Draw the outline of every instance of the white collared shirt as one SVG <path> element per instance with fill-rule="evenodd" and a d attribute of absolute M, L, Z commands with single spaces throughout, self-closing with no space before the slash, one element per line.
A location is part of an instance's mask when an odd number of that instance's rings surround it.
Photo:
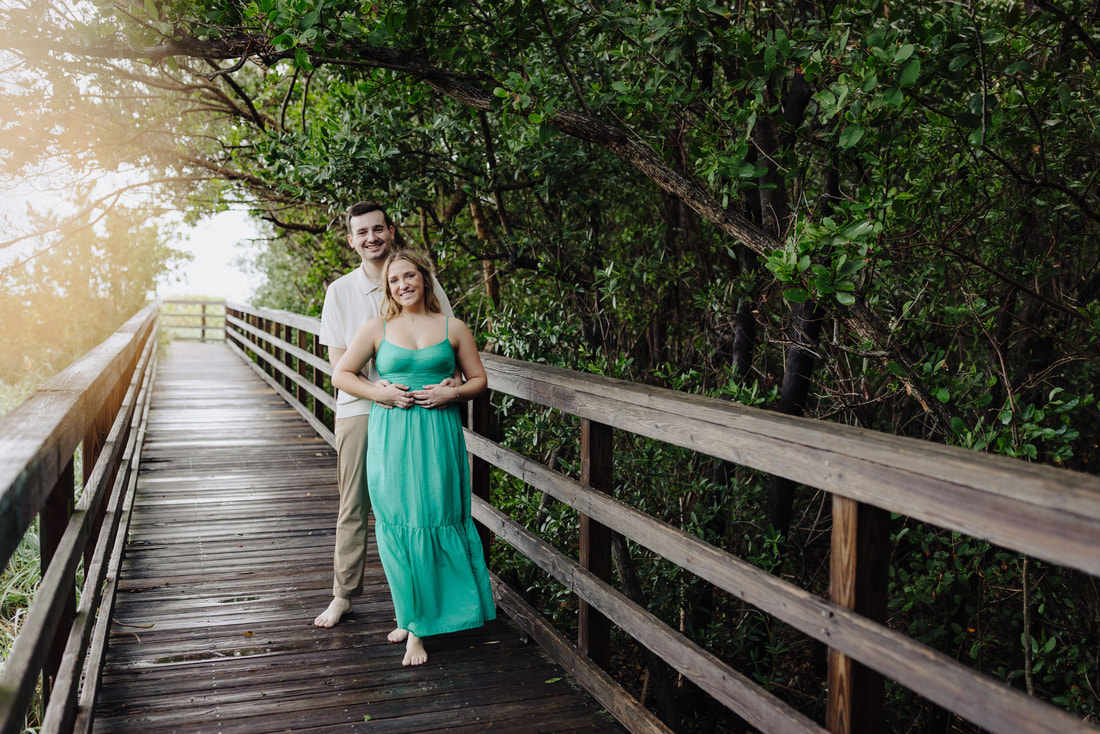
<path fill-rule="evenodd" d="M 374 283 L 368 278 L 364 269 L 360 266 L 333 282 L 327 290 L 322 310 L 320 337 L 320 343 L 328 347 L 346 349 L 360 327 L 379 315 L 384 292 L 381 286 Z M 342 391 L 337 391 L 337 419 L 370 413 L 371 401 L 346 394 Z M 433 289 L 440 303 L 442 312 L 450 318 L 454 315 L 448 299 L 437 281 L 433 278 Z M 362 373 L 371 381 L 378 381 L 378 377 L 373 358 Z"/>

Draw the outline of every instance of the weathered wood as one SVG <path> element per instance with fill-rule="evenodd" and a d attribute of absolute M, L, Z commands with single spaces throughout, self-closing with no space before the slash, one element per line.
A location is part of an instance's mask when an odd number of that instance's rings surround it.
<path fill-rule="evenodd" d="M 766 612 L 974 722 L 996 732 L 1096 732 L 1095 728 L 1064 712 L 978 674 L 950 658 L 884 626 L 775 577 L 695 537 L 599 493 L 588 491 L 583 485 L 517 453 L 468 433 L 467 447 L 493 464 L 671 561 Z"/>
<path fill-rule="evenodd" d="M 262 353 L 269 354 L 276 350 L 286 351 L 304 362 L 326 374 L 330 374 L 331 368 L 327 360 L 318 355 L 299 348 L 288 342 L 274 335 L 237 318 L 231 316 L 227 318 L 227 325 L 234 327 L 231 332 L 237 334 L 237 340 L 243 344 L 245 335 L 251 338 L 253 344 L 263 345 Z M 293 370 L 289 370 L 287 375 L 294 374 Z"/>
<path fill-rule="evenodd" d="M 581 426 L 581 483 L 594 490 L 608 494 L 612 491 L 612 465 L 613 445 L 612 428 L 585 418 Z M 606 583 L 610 583 L 612 567 L 611 546 L 611 530 L 583 513 L 580 516 L 579 557 L 581 566 Z M 609 669 L 611 656 L 611 624 L 608 618 L 594 609 L 582 597 L 578 607 L 578 648 L 603 669 Z"/>
<path fill-rule="evenodd" d="M 86 734 L 91 730 L 96 698 L 99 692 L 102 670 L 118 587 L 118 576 L 124 551 L 137 483 L 138 471 L 131 471 L 119 509 L 118 527 L 109 556 L 102 591 L 102 602 L 96 620 L 86 658 L 85 670 L 73 724 L 73 734 Z M 147 392 L 132 437 L 133 452 L 129 458 L 134 462 L 140 459 L 151 404 Z"/>
<path fill-rule="evenodd" d="M 333 530 L 337 503 L 335 452 L 225 345 L 174 344 L 160 368 L 142 452 L 125 559 L 117 581 L 111 638 L 91 730 L 106 732 L 188 731 L 209 732 L 330 731 L 387 731 L 622 732 L 622 728 L 534 647 L 524 647 L 521 630 L 503 617 L 479 629 L 428 639 L 429 663 L 412 669 L 401 667 L 402 647 L 384 640 L 393 623 L 393 608 L 373 543 L 369 549 L 364 595 L 356 599 L 354 610 L 332 629 L 314 628 L 311 620 L 330 601 Z M 239 403 L 232 395 L 248 393 L 250 399 Z"/>
<path fill-rule="evenodd" d="M 239 356 L 266 382 L 304 418 L 323 439 L 331 446 L 335 446 L 335 437 L 333 431 L 321 421 L 313 416 L 306 406 L 300 403 L 260 366 L 255 364 L 242 349 L 228 339 L 226 345 Z M 328 395 L 316 395 L 311 385 L 311 393 L 314 397 L 335 409 L 335 399 Z M 270 357 L 264 352 L 255 352 L 269 365 L 280 365 L 272 361 Z"/>
<path fill-rule="evenodd" d="M 79 602 L 70 625 L 59 625 L 59 631 L 65 639 L 63 656 L 58 666 L 54 693 L 47 705 L 42 727 L 43 734 L 71 732 L 80 687 L 87 661 L 97 669 L 101 659 L 86 658 L 91 629 L 101 609 L 101 595 L 104 578 L 110 561 L 109 552 L 119 543 L 118 532 L 126 489 L 136 469 L 133 465 L 137 450 L 137 439 L 145 412 L 156 342 L 151 338 L 146 344 L 118 410 L 118 414 L 106 439 L 100 459 L 90 473 L 81 499 L 91 505 L 91 493 L 102 495 L 103 512 L 94 512 L 101 520 L 90 527 L 89 533 L 95 542 L 87 543 L 93 552 L 85 555 L 84 580 Z"/>
<path fill-rule="evenodd" d="M 834 495 L 832 541 L 830 560 L 830 597 L 833 602 L 880 624 L 886 623 L 889 555 L 889 514 L 880 509 Z M 882 675 L 832 648 L 829 652 L 827 726 L 833 734 L 876 734 L 881 731 L 885 690 Z"/>
<path fill-rule="evenodd" d="M 45 505 L 46 500 L 114 385 L 120 378 L 123 368 L 140 350 L 156 322 L 156 306 L 149 306 L 138 313 L 109 338 L 49 380 L 26 400 L 0 419 L 0 564 L 5 565 L 32 521 Z"/>
<path fill-rule="evenodd" d="M 471 452 L 470 461 L 471 494 L 491 503 L 491 465 Z M 469 402 L 467 412 L 469 428 L 479 435 L 488 436 L 490 429 L 490 404 L 488 392 L 484 392 Z M 492 533 L 483 525 L 478 522 L 477 526 L 480 539 L 482 543 L 485 561 L 488 566 L 491 558 Z"/>
<path fill-rule="evenodd" d="M 1094 575 L 1100 575 L 1100 553 L 1094 552 L 1100 533 L 1100 478 L 944 445 L 746 407 L 724 401 L 508 359 L 494 355 L 483 355 L 490 388 L 576 415 L 753 468 L 973 536 Z"/>
<path fill-rule="evenodd" d="M 508 615 L 575 678 L 610 712 L 633 734 L 669 734 L 669 728 L 649 711 L 636 699 L 628 694 L 615 680 L 567 641 L 540 613 L 497 577 L 493 575 L 493 588 L 500 607 L 507 611 Z"/>
<path fill-rule="evenodd" d="M 335 399 L 323 390 L 300 378 L 296 373 L 274 357 L 267 351 L 250 347 L 248 341 L 240 336 L 240 332 L 229 331 L 227 343 L 239 349 L 242 355 L 253 354 L 263 363 L 261 366 L 266 374 L 272 376 L 276 372 L 289 379 L 301 382 L 302 387 L 316 399 L 335 409 Z M 264 331 L 254 330 L 258 344 L 264 339 Z M 327 374 L 330 369 L 326 364 L 322 371 Z M 319 364 L 319 360 L 314 360 L 309 364 Z M 264 341 L 265 346 L 272 344 Z"/>
<path fill-rule="evenodd" d="M 582 596 L 637 640 L 651 649 L 713 697 L 739 714 L 752 725 L 769 732 L 809 732 L 825 734 L 825 730 L 782 702 L 722 661 L 672 629 L 614 589 L 491 506 L 474 499 L 474 515 L 491 528 L 496 535 L 514 547 L 569 589 Z"/>
<path fill-rule="evenodd" d="M 57 589 L 56 598 L 43 595 L 44 603 L 36 604 L 40 617 L 48 604 L 52 607 L 52 624 L 41 628 L 31 627 L 32 635 L 26 635 L 26 627 L 31 625 L 24 625 L 24 650 L 28 644 L 36 654 L 24 656 L 11 655 L 2 679 L 6 690 L 8 680 L 17 675 L 28 677 L 41 671 L 43 700 L 48 702 L 53 688 L 53 681 L 61 662 L 66 638 L 65 629 L 72 622 L 75 612 L 75 593 L 71 584 Z M 72 512 L 75 475 L 74 464 L 70 461 L 40 514 L 39 525 L 40 575 L 45 578 L 62 545 Z M 40 629 L 49 639 L 39 640 L 33 639 L 33 631 Z M 22 685 L 21 699 L 25 696 L 26 684 Z M 67 563 L 63 557 L 58 565 Z M 46 588 L 45 594 L 55 590 Z M 72 563 L 75 572 L 75 559 Z"/>
<path fill-rule="evenodd" d="M 146 308 L 103 343 L 54 378 L 14 412 L 26 407 L 48 402 L 34 397 L 52 393 L 65 395 L 63 400 L 53 403 L 58 409 L 40 417 L 41 426 L 27 426 L 21 414 L 16 420 L 0 422 L 0 442 L 7 443 L 10 436 L 2 431 L 25 429 L 31 434 L 30 440 L 7 457 L 0 451 L 0 461 L 5 469 L 24 463 L 21 475 L 4 488 L 3 499 L 14 520 L 9 526 L 19 527 L 23 522 L 19 517 L 33 510 L 42 512 L 42 581 L 8 655 L 0 679 L 0 732 L 19 732 L 40 672 L 44 682 L 44 697 L 48 700 L 58 671 L 62 669 L 65 647 L 76 612 L 74 584 L 76 570 L 86 551 L 92 533 L 98 530 L 101 513 L 120 463 L 121 448 L 118 439 L 121 428 L 111 428 L 105 441 L 98 437 L 102 430 L 95 426 L 117 409 L 118 386 L 110 382 L 132 374 L 138 354 L 149 354 L 156 311 Z M 74 475 L 72 458 L 77 443 L 92 435 L 97 458 L 74 509 L 73 498 Z M 47 502 L 37 492 L 48 481 L 56 482 Z M 115 425 L 128 424 L 130 416 L 119 410 Z M 69 459 L 60 473 L 52 468 L 65 459 Z M 103 370 L 99 376 L 91 374 L 94 368 Z M 2 541 L 19 541 L 19 535 Z M 60 703 L 66 704 L 68 691 Z"/>
<path fill-rule="evenodd" d="M 315 335 L 320 335 L 320 319 L 290 312 L 253 306 L 237 302 L 229 302 L 227 305 L 229 309 L 240 314 L 258 318 L 265 318 L 289 325 L 293 328 L 302 330 Z"/>

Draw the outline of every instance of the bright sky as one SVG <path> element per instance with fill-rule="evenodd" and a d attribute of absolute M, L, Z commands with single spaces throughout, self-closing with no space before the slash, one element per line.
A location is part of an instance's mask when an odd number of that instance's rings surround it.
<path fill-rule="evenodd" d="M 232 301 L 249 302 L 253 290 L 260 282 L 260 275 L 246 273 L 235 261 L 249 252 L 248 242 L 259 235 L 244 212 L 227 211 L 201 221 L 193 230 L 181 230 L 182 240 L 171 244 L 178 249 L 191 252 L 195 258 L 186 267 L 158 288 L 158 296 L 164 297 L 180 296 L 222 298 Z"/>

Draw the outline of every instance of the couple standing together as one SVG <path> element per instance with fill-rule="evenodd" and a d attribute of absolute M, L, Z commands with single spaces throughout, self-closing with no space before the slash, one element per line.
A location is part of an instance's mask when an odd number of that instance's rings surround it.
<path fill-rule="evenodd" d="M 428 659 L 421 637 L 477 627 L 496 616 L 481 542 L 472 521 L 468 462 L 457 403 L 483 392 L 488 382 L 471 331 L 456 318 L 424 255 L 394 248 L 395 229 L 386 212 L 376 203 L 365 201 L 352 205 L 347 214 L 348 242 L 362 260 L 361 265 L 329 286 L 322 311 L 321 343 L 327 346 L 333 386 L 338 389 L 335 429 L 340 500 L 335 543 L 333 601 L 313 622 L 318 627 L 333 627 L 352 607 L 352 599 L 361 594 L 367 543 L 367 515 L 373 504 L 377 545 L 394 604 L 397 626 L 388 636 L 389 642 L 407 642 L 403 665 L 420 665 Z"/>

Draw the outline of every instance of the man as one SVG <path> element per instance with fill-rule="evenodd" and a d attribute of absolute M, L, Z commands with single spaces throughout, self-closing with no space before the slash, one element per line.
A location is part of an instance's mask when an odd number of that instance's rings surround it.
<path fill-rule="evenodd" d="M 338 463 L 338 482 L 340 498 L 335 540 L 333 599 L 327 608 L 313 622 L 318 627 L 333 627 L 352 607 L 352 599 L 362 593 L 362 583 L 367 546 L 367 516 L 370 509 L 366 483 L 365 461 L 368 417 L 372 403 L 340 392 L 338 396 L 334 430 Z M 349 208 L 347 215 L 348 243 L 361 259 L 360 266 L 332 283 L 327 290 L 322 312 L 320 342 L 328 348 L 328 360 L 334 369 L 358 329 L 369 320 L 378 316 L 383 293 L 382 268 L 394 245 L 395 229 L 388 215 L 379 204 L 362 200 Z M 407 399 L 407 386 L 393 385 L 380 381 L 372 360 L 366 378 L 393 389 L 394 404 Z M 437 282 L 432 283 L 444 314 L 454 316 L 449 301 Z"/>

